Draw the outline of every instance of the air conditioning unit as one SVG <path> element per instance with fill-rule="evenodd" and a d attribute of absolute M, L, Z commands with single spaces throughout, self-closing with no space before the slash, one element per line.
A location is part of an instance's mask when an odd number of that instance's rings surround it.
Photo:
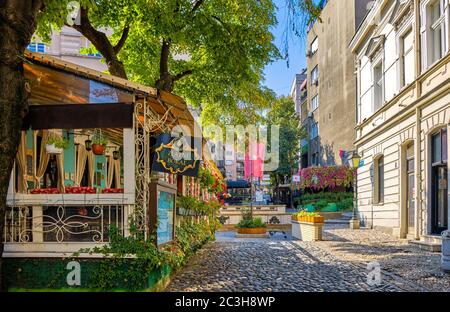
<path fill-rule="evenodd" d="M 307 50 L 306 55 L 307 58 L 309 58 L 313 55 L 312 54 L 311 50 Z"/>

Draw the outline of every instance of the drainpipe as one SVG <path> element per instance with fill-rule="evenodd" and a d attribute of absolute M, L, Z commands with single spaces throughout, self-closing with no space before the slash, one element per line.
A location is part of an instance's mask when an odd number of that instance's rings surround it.
<path fill-rule="evenodd" d="M 422 189 L 421 176 L 422 178 L 421 163 L 421 108 L 416 108 L 416 131 L 415 154 L 415 188 L 416 192 L 415 197 L 415 218 L 416 222 L 415 239 L 419 240 L 421 235 L 422 213 L 421 214 L 422 207 L 422 203 L 421 199 Z"/>
<path fill-rule="evenodd" d="M 418 106 L 415 111 L 416 119 L 416 131 L 415 154 L 415 218 L 416 222 L 415 227 L 415 239 L 419 240 L 421 235 L 422 223 L 422 187 L 421 178 L 422 176 L 421 165 L 421 110 Z M 420 29 L 421 25 L 420 14 L 420 0 L 414 0 L 415 35 L 415 78 L 419 77 L 421 70 L 421 46 Z M 416 96 L 418 100 L 421 96 L 421 86 L 420 82 L 416 80 Z"/>

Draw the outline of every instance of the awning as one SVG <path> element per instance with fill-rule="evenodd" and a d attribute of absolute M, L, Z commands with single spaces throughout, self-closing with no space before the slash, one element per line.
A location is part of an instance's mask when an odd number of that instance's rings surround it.
<path fill-rule="evenodd" d="M 75 105 L 71 104 L 49 105 L 30 105 L 28 114 L 23 121 L 23 130 L 27 130 L 31 127 L 33 130 L 52 129 L 78 129 L 101 128 L 132 128 L 133 122 L 134 104 L 117 104 L 79 104 Z"/>
<path fill-rule="evenodd" d="M 233 188 L 250 188 L 250 183 L 248 181 L 244 180 L 237 180 L 235 181 L 227 181 L 227 187 L 228 189 Z"/>

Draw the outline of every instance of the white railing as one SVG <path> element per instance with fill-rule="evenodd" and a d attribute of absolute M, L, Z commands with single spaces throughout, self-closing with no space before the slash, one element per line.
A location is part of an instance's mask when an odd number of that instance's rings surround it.
<path fill-rule="evenodd" d="M 124 205 L 75 205 L 39 206 L 29 206 L 19 205 L 8 207 L 5 216 L 5 223 L 3 235 L 3 241 L 6 243 L 33 243 L 54 242 L 59 243 L 82 242 L 99 243 L 108 242 L 111 226 L 115 226 L 120 234 L 124 235 L 125 214 Z"/>

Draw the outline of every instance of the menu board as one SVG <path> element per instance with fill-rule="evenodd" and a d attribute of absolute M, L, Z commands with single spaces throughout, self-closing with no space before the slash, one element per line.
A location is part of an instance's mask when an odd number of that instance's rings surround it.
<path fill-rule="evenodd" d="M 173 235 L 174 223 L 173 225 L 174 218 L 174 214 L 175 194 L 162 191 L 158 190 L 157 195 L 157 214 L 158 218 L 157 239 L 158 244 L 161 244 L 169 242 L 173 240 Z"/>

